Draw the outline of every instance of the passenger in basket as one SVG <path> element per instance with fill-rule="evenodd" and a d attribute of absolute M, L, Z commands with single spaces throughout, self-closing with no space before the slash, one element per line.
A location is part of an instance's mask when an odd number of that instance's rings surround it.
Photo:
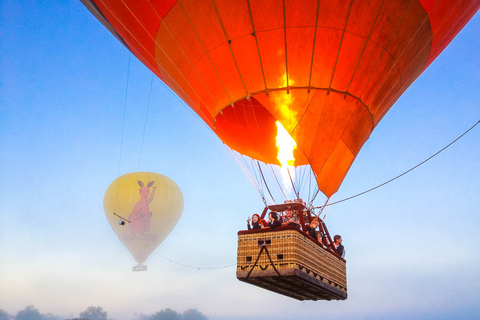
<path fill-rule="evenodd" d="M 248 218 L 247 220 L 247 224 L 248 230 L 254 229 L 259 229 L 263 228 L 263 225 L 260 224 L 260 217 L 258 214 L 254 214 L 252 217 L 252 219 Z M 250 224 L 250 220 L 252 220 L 252 223 L 250 227 Z"/>
<path fill-rule="evenodd" d="M 316 227 L 317 229 L 319 225 L 319 221 L 318 218 L 314 218 L 311 222 L 310 225 L 307 225 L 306 228 L 307 233 L 314 239 L 321 243 L 322 243 L 321 235 L 318 231 L 317 233 Z"/>
<path fill-rule="evenodd" d="M 333 246 L 337 252 L 340 257 L 344 258 L 345 256 L 345 251 L 344 246 L 340 243 L 342 243 L 342 239 L 340 235 L 335 235 L 334 237 L 334 241 Z"/>
<path fill-rule="evenodd" d="M 277 212 L 273 211 L 272 210 L 269 214 L 269 220 L 270 220 L 268 224 L 271 229 L 273 229 L 282 225 L 278 219 L 278 217 Z"/>
<path fill-rule="evenodd" d="M 282 226 L 291 225 L 295 226 L 299 226 L 300 224 L 298 217 L 293 215 L 293 211 L 291 206 L 287 206 L 287 207 L 285 210 L 285 216 L 282 217 Z"/>

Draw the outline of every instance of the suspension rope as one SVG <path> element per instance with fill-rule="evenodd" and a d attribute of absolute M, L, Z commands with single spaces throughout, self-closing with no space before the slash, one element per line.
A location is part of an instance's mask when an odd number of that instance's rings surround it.
<path fill-rule="evenodd" d="M 137 172 L 140 171 L 140 167 L 142 154 L 143 149 L 144 141 L 146 130 L 148 115 L 150 103 L 151 96 L 153 83 L 154 76 L 153 72 L 152 74 L 150 89 L 148 99 L 146 112 L 145 117 L 145 121 L 143 131 L 141 146 L 140 150 L 139 161 L 138 165 Z"/>
<path fill-rule="evenodd" d="M 265 178 L 263 174 L 263 172 L 260 166 L 260 162 L 258 161 L 257 160 L 258 167 L 260 171 L 262 177 L 266 187 L 268 191 L 270 196 L 274 203 L 276 203 L 276 201 L 275 201 L 273 196 L 272 193 L 271 193 L 267 183 L 266 184 Z M 267 206 L 267 205 L 266 201 L 264 201 L 266 206 Z"/>
<path fill-rule="evenodd" d="M 303 194 L 303 192 L 306 187 L 305 179 L 310 179 L 306 177 L 309 176 L 307 172 L 311 173 L 311 167 L 307 165 L 299 167 L 299 169 L 301 173 L 300 176 L 302 177 L 299 179 L 298 188 L 296 189 L 299 189 L 299 194 Z"/>
<path fill-rule="evenodd" d="M 312 175 L 313 169 L 312 171 L 310 167 L 310 170 L 308 174 L 308 195 L 307 202 L 310 202 L 310 193 L 312 190 Z"/>
<path fill-rule="evenodd" d="M 272 165 L 269 166 L 273 176 L 275 179 L 279 188 L 283 195 L 284 195 L 285 199 L 287 199 L 287 197 L 284 192 L 283 189 L 280 184 L 272 167 Z"/>
<path fill-rule="evenodd" d="M 126 109 L 127 105 L 128 85 L 129 79 L 130 61 L 130 57 L 131 55 L 129 53 L 128 58 L 129 56 L 128 62 L 127 73 L 126 86 L 125 90 L 124 107 L 123 119 L 122 126 L 121 143 L 120 148 L 120 152 L 118 168 L 118 172 L 117 177 L 121 176 L 120 175 L 121 164 L 123 148 L 124 134 L 125 127 Z"/>
<path fill-rule="evenodd" d="M 237 265 L 237 263 L 227 265 L 210 267 L 201 267 L 190 265 L 185 264 L 183 263 L 177 262 L 171 259 L 166 257 L 159 253 L 153 248 L 148 245 L 140 239 L 136 239 L 146 247 L 151 250 L 157 255 L 170 262 L 184 267 L 200 270 L 205 270 L 220 269 L 232 267 Z"/>
<path fill-rule="evenodd" d="M 254 161 L 255 160 L 251 158 L 247 156 L 243 155 L 243 158 L 246 163 L 250 166 L 250 170 L 254 176 L 259 187 L 262 191 L 263 194 L 264 192 L 264 190 L 262 186 L 262 181 L 255 167 Z M 246 158 L 248 157 L 248 159 Z"/>
<path fill-rule="evenodd" d="M 291 176 L 290 171 L 287 166 L 287 172 L 289 176 L 293 189 L 293 190 L 295 194 L 297 199 L 299 199 L 300 198 L 298 192 L 296 190 L 295 185 L 293 181 Z"/>
<path fill-rule="evenodd" d="M 317 190 L 313 198 L 311 199 L 310 204 L 311 205 L 312 205 L 314 201 L 316 198 L 316 197 L 320 191 L 320 190 L 318 187 Z"/>
<path fill-rule="evenodd" d="M 251 183 L 255 188 L 262 198 L 264 198 L 264 195 L 263 195 L 261 190 L 258 187 L 250 173 L 248 172 L 246 167 L 241 163 L 234 151 L 225 145 L 225 146 L 229 151 L 234 159 L 237 163 L 241 169 L 247 177 Z"/>
<path fill-rule="evenodd" d="M 357 197 L 361 195 L 365 194 L 381 187 L 403 176 L 417 168 L 433 158 L 439 154 L 452 145 L 456 142 L 480 123 L 480 120 L 475 123 L 475 124 L 462 134 L 446 146 L 425 160 L 410 169 L 395 177 L 383 183 L 365 191 L 349 197 L 329 204 L 323 205 L 325 206 L 329 206 L 343 202 Z M 315 207 L 318 208 L 322 208 L 320 207 Z"/>
<path fill-rule="evenodd" d="M 262 182 L 255 168 L 253 159 L 244 155 L 241 155 L 246 167 L 247 167 L 252 177 L 255 181 L 256 186 L 261 193 L 261 195 L 263 199 L 265 198 L 265 194 L 264 190 L 262 186 Z"/>

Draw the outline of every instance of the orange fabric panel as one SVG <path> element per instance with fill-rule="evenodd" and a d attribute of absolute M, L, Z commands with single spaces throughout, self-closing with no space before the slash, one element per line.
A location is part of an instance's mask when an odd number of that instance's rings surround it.
<path fill-rule="evenodd" d="M 316 21 L 317 9 L 319 1 L 317 0 L 285 0 L 285 8 L 286 24 L 287 28 L 294 27 L 311 27 L 315 26 Z"/>
<path fill-rule="evenodd" d="M 338 30 L 344 31 L 346 22 L 348 14 L 352 1 L 346 0 L 334 0 L 330 1 L 320 1 L 320 8 L 317 22 L 317 26 L 325 28 L 327 29 Z"/>
<path fill-rule="evenodd" d="M 208 52 L 217 47 L 226 41 L 224 33 L 214 7 L 211 1 L 183 0 L 180 2 L 189 19 L 189 24 L 191 23 L 204 47 L 207 52 Z"/>
<path fill-rule="evenodd" d="M 128 13 L 133 16 L 136 23 L 130 24 L 130 29 L 132 25 L 136 29 L 132 29 L 134 34 L 141 35 L 139 41 L 143 43 L 144 40 L 148 40 L 150 43 L 153 38 L 154 40 L 161 19 L 157 12 L 150 6 L 148 0 L 139 0 L 135 1 L 128 1 L 128 10 L 124 10 L 124 14 Z M 148 36 L 143 34 L 143 32 L 147 32 Z M 150 52 L 149 48 L 146 49 Z"/>
<path fill-rule="evenodd" d="M 349 96 L 343 97 L 345 95 L 331 91 L 329 95 L 327 90 L 317 90 L 315 96 L 312 100 L 299 124 L 295 129 L 294 134 L 298 139 L 297 143 L 309 160 L 314 172 L 318 172 L 323 166 L 325 161 L 329 158 L 335 147 L 338 141 L 342 136 L 356 108 L 356 100 Z"/>
<path fill-rule="evenodd" d="M 297 28 L 287 29 L 287 60 L 288 66 L 289 86 L 302 87 L 306 87 L 309 85 L 310 75 L 310 70 L 313 48 L 314 28 Z"/>
<path fill-rule="evenodd" d="M 397 31 L 400 27 L 403 20 L 408 10 L 412 5 L 413 1 L 384 1 L 370 36 L 370 40 L 372 41 L 380 47 L 384 48 L 391 43 L 392 37 Z"/>
<path fill-rule="evenodd" d="M 317 33 L 315 45 L 313 64 L 313 71 L 311 81 L 311 86 L 318 88 L 329 88 L 334 70 L 338 50 L 341 40 L 342 34 L 342 30 L 334 30 L 321 28 L 317 28 Z"/>
<path fill-rule="evenodd" d="M 257 32 L 258 45 L 260 50 L 261 59 L 263 65 L 266 83 L 268 88 L 281 88 L 286 87 L 286 70 L 285 47 L 284 29 L 279 29 L 266 32 Z"/>
<path fill-rule="evenodd" d="M 360 60 L 351 80 L 351 82 L 347 89 L 349 93 L 356 97 L 361 97 L 370 78 L 372 74 L 377 67 L 377 63 L 384 52 L 382 48 L 372 41 L 367 41 L 367 44 L 364 50 Z"/>
<path fill-rule="evenodd" d="M 229 40 L 237 39 L 246 35 L 251 35 L 253 32 L 253 28 L 251 23 L 251 19 L 249 14 L 249 10 L 247 1 L 243 0 L 241 1 L 234 1 L 230 2 L 224 1 L 215 1 L 215 5 L 217 9 L 219 15 L 224 28 L 228 36 Z"/>
<path fill-rule="evenodd" d="M 319 152 L 316 152 L 318 137 L 320 129 L 319 125 L 322 118 L 323 110 L 325 104 L 326 92 L 319 90 L 310 91 L 314 94 L 298 124 L 291 134 L 306 157 L 310 159 L 313 154 L 319 163 L 327 160 L 322 151 L 329 148 L 325 144 Z"/>
<path fill-rule="evenodd" d="M 342 139 L 351 152 L 356 157 L 365 142 L 366 142 L 374 128 L 373 120 L 370 113 L 363 104 L 358 102 L 355 109 L 350 118 L 350 120 L 346 126 L 343 134 L 342 135 Z"/>
<path fill-rule="evenodd" d="M 212 115 L 216 115 L 222 108 L 224 106 L 229 105 L 231 101 L 222 82 L 221 81 L 216 70 L 212 64 L 210 59 L 208 56 L 204 56 L 204 57 L 194 65 L 203 82 L 208 89 L 212 96 L 215 100 L 215 105 L 207 105 Z"/>
<path fill-rule="evenodd" d="M 336 64 L 335 71 L 331 87 L 339 91 L 346 92 L 358 64 L 358 61 L 362 58 L 362 53 L 366 43 L 366 39 L 357 35 L 349 33 L 345 33 Z"/>
<path fill-rule="evenodd" d="M 206 54 L 202 47 L 201 43 L 195 33 L 195 31 L 190 24 L 180 5 L 176 4 L 170 11 L 168 15 L 164 19 L 162 25 L 160 25 L 156 39 L 159 46 L 167 52 L 170 60 L 178 61 L 180 70 L 186 78 L 191 71 L 192 65 L 198 61 Z"/>
<path fill-rule="evenodd" d="M 209 53 L 213 65 L 214 65 L 220 79 L 229 97 L 232 102 L 243 98 L 246 94 L 246 90 L 243 84 L 241 79 L 230 49 L 227 43 L 224 44 L 216 48 Z M 224 104 L 219 101 L 218 110 L 216 110 L 215 114 L 224 107 L 228 103 Z"/>
<path fill-rule="evenodd" d="M 213 117 L 215 116 L 210 110 L 214 109 L 217 103 L 209 89 L 205 84 L 200 78 L 197 73 L 192 71 L 188 76 L 187 80 L 190 85 L 186 87 L 186 91 L 189 96 L 193 96 L 198 95 L 203 103 L 205 108 L 209 109 L 209 114 Z"/>
<path fill-rule="evenodd" d="M 150 68 L 156 66 L 154 59 L 154 55 L 152 53 L 154 49 L 154 43 L 153 38 L 149 33 L 155 33 L 156 27 L 161 21 L 151 8 L 145 10 L 149 12 L 144 14 L 144 17 L 149 17 L 150 22 L 145 22 L 145 25 L 141 24 L 130 11 L 133 10 L 138 11 L 138 7 L 133 4 L 131 9 L 116 1 L 110 0 L 103 0 L 96 2 L 96 4 L 114 28 L 122 37 L 129 46 L 135 48 L 138 58 Z"/>
<path fill-rule="evenodd" d="M 160 18 L 163 19 L 167 13 L 171 10 L 172 7 L 176 4 L 177 0 L 163 0 L 161 1 L 149 1 L 150 4 L 154 9 Z"/>
<path fill-rule="evenodd" d="M 319 172 L 316 172 L 317 176 L 316 179 L 319 186 L 322 186 L 321 190 L 329 197 L 337 191 L 344 177 L 348 171 L 355 157 L 350 151 L 341 139 L 336 146 L 334 150 L 325 164 Z"/>
<path fill-rule="evenodd" d="M 346 32 L 359 36 L 367 39 L 377 18 L 377 14 L 382 6 L 382 4 L 389 1 L 362 1 L 357 0 L 352 2 L 352 7 L 351 7 L 347 25 L 346 26 Z"/>
<path fill-rule="evenodd" d="M 283 2 L 276 0 L 249 0 L 253 22 L 255 29 L 256 33 L 263 31 L 279 29 L 284 29 L 284 19 Z"/>
<path fill-rule="evenodd" d="M 253 96 L 249 101 L 245 100 L 237 102 L 233 108 L 229 106 L 223 109 L 221 114 L 216 117 L 215 128 L 215 132 L 227 145 L 243 154 L 246 154 L 263 162 L 279 164 L 276 158 L 278 152 L 275 144 L 276 130 L 275 119 Z"/>
<path fill-rule="evenodd" d="M 159 29 L 156 39 L 155 59 L 158 65 L 163 67 L 178 84 L 178 85 L 185 89 L 187 75 L 192 69 L 192 65 L 166 28 L 164 24 L 162 24 Z"/>
<path fill-rule="evenodd" d="M 257 49 L 255 38 L 251 35 L 246 35 L 246 36 L 232 40 L 231 47 L 241 75 L 248 92 L 257 92 L 265 89 L 264 81 L 260 59 Z"/>
<path fill-rule="evenodd" d="M 395 16 L 398 20 L 395 25 L 394 32 L 385 49 L 385 53 L 382 53 L 378 61 L 371 65 L 377 64 L 361 96 L 362 102 L 369 106 L 370 111 L 376 115 L 375 120 L 381 118 L 385 111 L 388 110 L 396 99 L 386 99 L 387 94 L 395 96 L 396 92 L 391 91 L 394 86 L 397 88 L 403 88 L 403 84 L 408 82 L 412 79 L 416 79 L 419 75 L 416 63 L 425 63 L 429 53 L 422 49 L 429 48 L 431 32 L 426 14 L 420 4 L 414 1 L 410 6 L 406 7 L 404 14 Z"/>

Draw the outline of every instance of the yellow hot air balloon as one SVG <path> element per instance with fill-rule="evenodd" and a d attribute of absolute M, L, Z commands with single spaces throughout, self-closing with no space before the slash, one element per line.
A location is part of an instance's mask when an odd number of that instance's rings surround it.
<path fill-rule="evenodd" d="M 180 218 L 183 208 L 183 195 L 177 184 L 169 178 L 160 174 L 148 172 L 135 172 L 126 174 L 113 181 L 107 189 L 104 198 L 104 209 L 107 220 L 115 233 L 132 255 L 138 264 L 132 270 L 137 271 L 148 269 L 143 263 L 149 256 L 168 235 L 173 229 Z"/>

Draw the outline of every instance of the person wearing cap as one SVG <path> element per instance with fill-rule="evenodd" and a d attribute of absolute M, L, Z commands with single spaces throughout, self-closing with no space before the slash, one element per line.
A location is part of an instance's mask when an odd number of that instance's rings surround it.
<path fill-rule="evenodd" d="M 290 225 L 297 226 L 301 223 L 293 216 L 293 211 L 291 206 L 287 206 L 285 210 L 285 216 L 282 217 L 282 226 Z"/>
<path fill-rule="evenodd" d="M 334 241 L 333 246 L 340 257 L 344 258 L 345 256 L 345 252 L 344 247 L 342 244 L 342 239 L 340 235 L 335 235 L 334 237 Z"/>

